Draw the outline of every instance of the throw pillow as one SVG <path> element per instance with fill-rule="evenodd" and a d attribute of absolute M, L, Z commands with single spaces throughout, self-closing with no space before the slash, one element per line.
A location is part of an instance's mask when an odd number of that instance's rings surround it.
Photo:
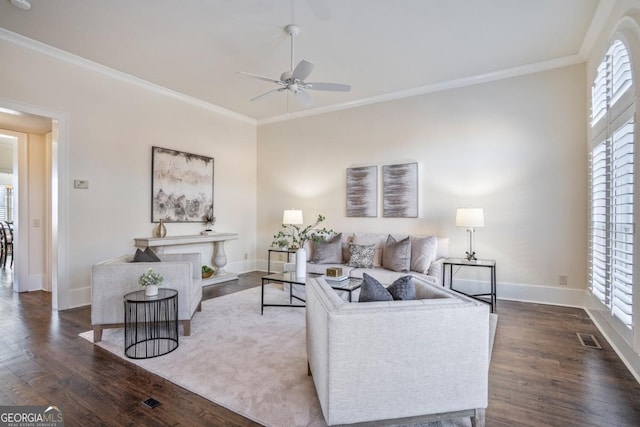
<path fill-rule="evenodd" d="M 363 281 L 362 285 L 360 289 L 359 302 L 387 301 L 392 301 L 393 297 L 386 288 L 375 279 L 364 272 L 363 277 Z"/>
<path fill-rule="evenodd" d="M 398 272 L 408 272 L 410 268 L 411 258 L 411 243 L 409 237 L 398 241 L 390 234 L 383 249 L 382 258 L 382 266 L 387 269 Z"/>
<path fill-rule="evenodd" d="M 362 268 L 373 268 L 373 261 L 375 250 L 375 245 L 359 245 L 352 243 L 349 246 L 350 257 L 347 265 L 351 267 Z"/>
<path fill-rule="evenodd" d="M 323 242 L 313 242 L 313 253 L 311 261 L 312 263 L 323 264 L 342 264 L 342 234 L 340 233 L 331 238 L 330 240 Z"/>
<path fill-rule="evenodd" d="M 364 245 L 369 245 L 374 244 L 375 246 L 373 262 L 373 266 L 377 267 L 381 266 L 382 256 L 382 251 L 386 238 L 386 234 L 366 233 L 355 233 L 352 240 L 353 244 Z"/>
<path fill-rule="evenodd" d="M 387 290 L 392 296 L 394 300 L 416 300 L 416 288 L 411 276 L 403 276 L 394 281 L 393 284 L 388 287 Z"/>
<path fill-rule="evenodd" d="M 161 262 L 160 258 L 155 254 L 151 248 L 147 247 L 144 251 L 137 249 L 132 262 Z"/>
<path fill-rule="evenodd" d="M 428 271 L 431 265 L 436 258 L 437 244 L 437 238 L 434 236 L 423 237 L 411 236 L 411 262 L 410 267 L 411 271 L 419 272 L 424 274 L 428 274 Z"/>

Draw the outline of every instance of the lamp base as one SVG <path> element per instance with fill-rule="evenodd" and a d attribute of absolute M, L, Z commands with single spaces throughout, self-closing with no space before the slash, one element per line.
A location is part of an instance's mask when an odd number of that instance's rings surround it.
<path fill-rule="evenodd" d="M 465 252 L 467 261 L 477 261 L 476 254 L 475 252 Z"/>

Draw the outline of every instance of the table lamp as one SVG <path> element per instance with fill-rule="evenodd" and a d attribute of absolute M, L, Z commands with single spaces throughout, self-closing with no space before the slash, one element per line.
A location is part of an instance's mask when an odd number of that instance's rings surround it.
<path fill-rule="evenodd" d="M 290 210 L 284 210 L 282 224 L 289 226 L 291 230 L 291 235 L 293 239 L 296 236 L 294 235 L 296 227 L 294 226 L 303 224 L 303 215 L 301 210 L 292 209 Z M 296 249 L 296 248 L 292 246 L 292 249 Z"/>
<path fill-rule="evenodd" d="M 469 234 L 469 249 L 466 253 L 466 258 L 468 261 L 477 260 L 476 255 L 473 249 L 473 243 L 475 228 L 484 227 L 485 224 L 484 219 L 484 213 L 482 208 L 458 208 L 456 215 L 456 226 L 468 228 L 466 229 Z"/>

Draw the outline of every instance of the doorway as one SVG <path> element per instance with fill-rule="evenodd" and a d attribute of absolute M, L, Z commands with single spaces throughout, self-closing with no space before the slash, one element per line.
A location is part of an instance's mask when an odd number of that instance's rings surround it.
<path fill-rule="evenodd" d="M 58 177 L 60 150 L 60 120 L 67 120 L 33 106 L 19 105 L 0 99 L 0 133 L 14 138 L 13 150 L 14 234 L 13 283 L 14 291 L 22 292 L 36 290 L 52 291 L 52 309 L 57 310 L 59 305 L 59 237 L 59 200 Z"/>

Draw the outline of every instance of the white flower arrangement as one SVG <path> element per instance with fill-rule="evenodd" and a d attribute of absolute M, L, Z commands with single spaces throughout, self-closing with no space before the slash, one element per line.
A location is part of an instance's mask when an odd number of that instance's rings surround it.
<path fill-rule="evenodd" d="M 150 285 L 154 285 L 158 286 L 162 284 L 164 278 L 161 274 L 153 272 L 152 268 L 148 268 L 148 271 L 142 275 L 139 279 L 138 284 L 141 287 L 145 287 Z"/>

